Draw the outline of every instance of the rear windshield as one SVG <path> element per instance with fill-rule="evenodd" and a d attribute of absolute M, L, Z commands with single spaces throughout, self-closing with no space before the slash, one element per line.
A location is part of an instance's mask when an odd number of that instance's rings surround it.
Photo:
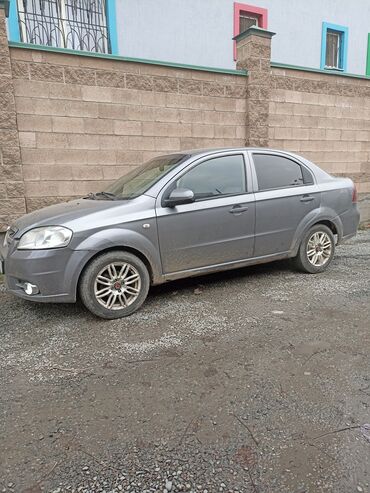
<path fill-rule="evenodd" d="M 146 191 L 173 168 L 183 162 L 189 156 L 185 154 L 172 154 L 169 155 L 157 157 L 147 162 L 115 181 L 110 187 L 106 189 L 106 192 L 113 194 L 120 199 L 131 199 L 139 196 L 146 192 Z"/>

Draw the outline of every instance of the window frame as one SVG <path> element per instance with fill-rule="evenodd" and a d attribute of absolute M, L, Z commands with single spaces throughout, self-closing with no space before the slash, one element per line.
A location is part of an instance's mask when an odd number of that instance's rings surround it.
<path fill-rule="evenodd" d="M 311 187 L 316 185 L 316 179 L 314 174 L 312 170 L 298 160 L 288 155 L 265 151 L 250 151 L 249 155 L 253 171 L 254 185 L 255 183 L 254 192 L 257 193 L 261 193 L 274 191 L 279 190 L 283 190 L 292 189 L 290 190 L 300 189 L 303 187 Z M 278 187 L 260 190 L 259 188 L 257 172 L 255 163 L 253 157 L 255 155 L 265 155 L 275 157 L 279 157 L 291 161 L 300 167 L 302 171 L 302 176 L 304 180 L 304 176 L 303 169 L 310 175 L 312 179 L 311 183 L 304 182 L 301 184 L 293 186 L 292 185 L 288 186 Z"/>
<path fill-rule="evenodd" d="M 334 24 L 326 22 L 322 22 L 322 32 L 321 55 L 320 68 L 323 70 L 343 72 L 347 72 L 347 64 L 348 42 L 348 27 Z M 333 32 L 339 34 L 340 43 L 339 50 L 339 67 L 328 67 L 326 64 L 326 59 L 327 37 L 328 32 Z"/>
<path fill-rule="evenodd" d="M 340 69 L 342 64 L 341 54 L 341 47 L 343 42 L 342 37 L 342 33 L 341 33 L 337 31 L 327 30 L 326 35 L 326 57 L 325 64 L 327 68 L 334 69 Z M 336 53 L 335 53 L 333 58 L 334 58 L 335 63 L 331 65 L 327 63 L 328 55 L 328 44 L 330 36 L 334 37 L 335 41 L 335 46 L 332 47 L 335 48 Z"/>
<path fill-rule="evenodd" d="M 252 5 L 234 2 L 234 14 L 233 37 L 237 36 L 240 32 L 239 25 L 240 13 L 245 12 L 252 15 L 254 17 L 258 17 L 258 27 L 265 29 L 267 29 L 268 21 L 268 10 L 265 8 L 257 7 Z M 237 58 L 236 47 L 236 42 L 234 39 L 233 46 L 233 52 L 234 62 Z"/>
<path fill-rule="evenodd" d="M 368 33 L 367 44 L 367 51 L 366 68 L 366 75 L 370 77 L 370 33 Z"/>
<path fill-rule="evenodd" d="M 163 188 L 158 197 L 162 208 L 166 208 L 165 201 L 169 196 L 171 192 L 175 189 L 176 182 L 187 173 L 204 162 L 223 157 L 237 156 L 241 156 L 243 160 L 244 179 L 245 191 L 241 193 L 220 195 L 194 200 L 193 204 L 207 201 L 220 200 L 226 199 L 232 197 L 242 196 L 253 193 L 252 177 L 249 156 L 242 150 L 238 151 L 232 151 L 220 154 L 212 154 L 201 157 L 190 163 L 182 169 L 170 179 Z"/>

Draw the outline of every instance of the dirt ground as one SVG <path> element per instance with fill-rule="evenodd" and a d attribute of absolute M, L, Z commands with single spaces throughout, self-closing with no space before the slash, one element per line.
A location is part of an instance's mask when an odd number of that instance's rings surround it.
<path fill-rule="evenodd" d="M 329 271 L 316 277 L 291 271 L 289 263 L 277 263 L 168 284 L 153 289 L 144 307 L 130 318 L 117 321 L 98 321 L 79 305 L 38 305 L 15 299 L 0 288 L 0 444 L 0 491 L 7 492 L 164 492 L 176 491 L 278 493 L 329 492 L 370 492 L 370 443 L 362 426 L 370 421 L 370 231 L 340 247 Z"/>

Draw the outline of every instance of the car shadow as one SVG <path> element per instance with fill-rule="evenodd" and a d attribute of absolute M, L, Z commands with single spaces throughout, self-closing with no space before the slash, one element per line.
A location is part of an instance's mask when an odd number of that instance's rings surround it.
<path fill-rule="evenodd" d="M 271 273 L 292 271 L 292 267 L 289 260 L 283 260 L 261 264 L 225 271 L 199 276 L 190 277 L 183 279 L 168 282 L 160 285 L 151 287 L 149 292 L 148 299 L 144 306 L 147 304 L 151 305 L 160 302 L 161 298 L 175 292 L 184 294 L 188 291 L 196 289 L 201 286 L 204 289 L 227 282 L 240 281 L 252 276 L 257 277 Z M 83 318 L 88 321 L 91 320 L 97 321 L 98 319 L 85 308 L 79 298 L 76 303 L 72 304 L 56 303 L 38 303 L 25 300 L 16 300 L 26 305 L 28 311 L 38 317 L 45 318 L 70 319 L 76 317 Z M 101 319 L 101 323 L 110 321 Z"/>
<path fill-rule="evenodd" d="M 292 271 L 292 266 L 289 260 L 282 260 L 261 264 L 260 264 L 224 271 L 199 276 L 195 276 L 168 282 L 157 286 L 153 286 L 150 291 L 149 296 L 161 296 L 174 291 L 183 291 L 195 288 L 200 285 L 205 286 L 210 286 L 220 284 L 220 283 L 241 280 L 245 278 L 253 276 L 256 277 L 270 273 L 277 272 Z"/>

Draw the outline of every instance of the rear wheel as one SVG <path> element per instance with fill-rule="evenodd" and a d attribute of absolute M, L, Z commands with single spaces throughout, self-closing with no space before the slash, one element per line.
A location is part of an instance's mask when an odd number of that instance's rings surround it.
<path fill-rule="evenodd" d="M 94 314 L 102 318 L 113 319 L 124 317 L 131 314 L 141 307 L 147 296 L 150 284 L 150 279 L 148 271 L 143 262 L 137 257 L 131 253 L 118 251 L 112 251 L 101 255 L 92 261 L 86 268 L 80 281 L 79 290 L 81 299 L 85 306 Z"/>
<path fill-rule="evenodd" d="M 335 239 L 331 230 L 325 225 L 318 224 L 312 227 L 305 235 L 299 248 L 297 256 L 293 260 L 296 267 L 300 270 L 312 274 L 321 272 L 327 269 L 333 259 L 335 250 Z"/>

